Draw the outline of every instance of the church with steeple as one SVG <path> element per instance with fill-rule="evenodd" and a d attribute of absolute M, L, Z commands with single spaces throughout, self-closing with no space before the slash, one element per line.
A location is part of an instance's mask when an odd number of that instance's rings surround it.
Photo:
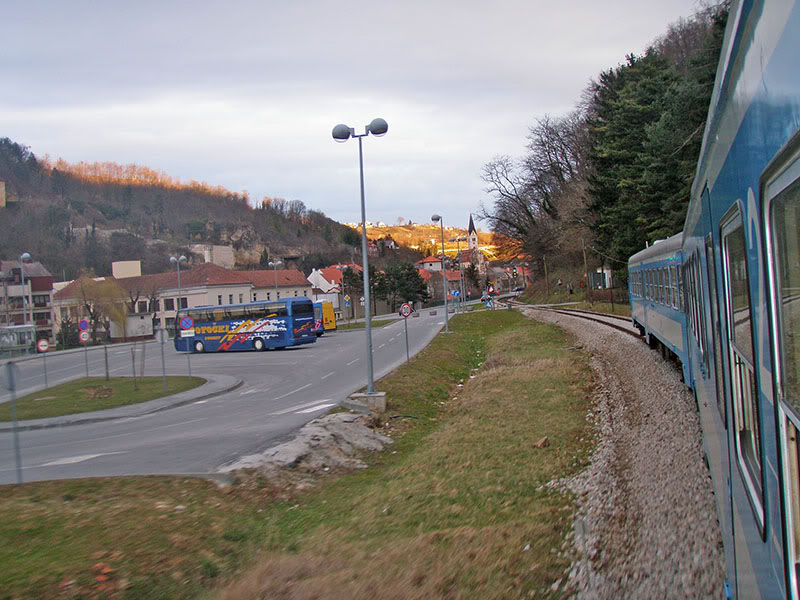
<path fill-rule="evenodd" d="M 467 239 L 468 245 L 468 250 L 462 253 L 464 256 L 460 258 L 461 262 L 474 264 L 480 274 L 486 274 L 487 270 L 487 261 L 483 254 L 479 248 L 479 239 L 477 230 L 475 227 L 472 214 L 470 213 Z"/>

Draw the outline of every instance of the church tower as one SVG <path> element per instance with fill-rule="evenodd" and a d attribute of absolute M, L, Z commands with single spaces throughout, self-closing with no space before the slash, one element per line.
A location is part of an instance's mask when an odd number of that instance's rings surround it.
<path fill-rule="evenodd" d="M 478 236 L 477 231 L 474 225 L 472 214 L 470 213 L 468 232 L 468 246 L 470 250 L 477 250 L 478 246 Z"/>

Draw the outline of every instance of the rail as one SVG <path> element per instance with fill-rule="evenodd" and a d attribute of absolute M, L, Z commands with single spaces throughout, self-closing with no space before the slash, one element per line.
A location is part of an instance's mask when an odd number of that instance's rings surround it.
<path fill-rule="evenodd" d="M 530 308 L 540 310 L 544 310 L 596 322 L 620 331 L 636 338 L 641 338 L 641 335 L 636 331 L 629 328 L 632 327 L 630 318 L 604 313 L 599 313 L 577 309 L 556 308 L 547 306 L 523 304 L 509 299 L 508 303 L 512 306 Z M 605 319 L 611 319 L 621 321 L 628 323 L 628 327 L 609 322 Z"/>

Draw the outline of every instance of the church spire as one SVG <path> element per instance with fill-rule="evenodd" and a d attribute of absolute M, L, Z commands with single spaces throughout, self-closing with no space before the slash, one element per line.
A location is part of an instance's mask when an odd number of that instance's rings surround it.
<path fill-rule="evenodd" d="M 472 214 L 470 212 L 469 224 L 468 231 L 468 235 L 471 234 L 476 231 L 473 220 Z"/>

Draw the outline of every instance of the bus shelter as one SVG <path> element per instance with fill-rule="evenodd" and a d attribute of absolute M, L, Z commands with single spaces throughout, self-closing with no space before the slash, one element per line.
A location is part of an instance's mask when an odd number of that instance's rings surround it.
<path fill-rule="evenodd" d="M 11 325 L 9 326 L 0 326 L 0 357 L 10 357 L 35 353 L 36 331 L 35 325 Z"/>

